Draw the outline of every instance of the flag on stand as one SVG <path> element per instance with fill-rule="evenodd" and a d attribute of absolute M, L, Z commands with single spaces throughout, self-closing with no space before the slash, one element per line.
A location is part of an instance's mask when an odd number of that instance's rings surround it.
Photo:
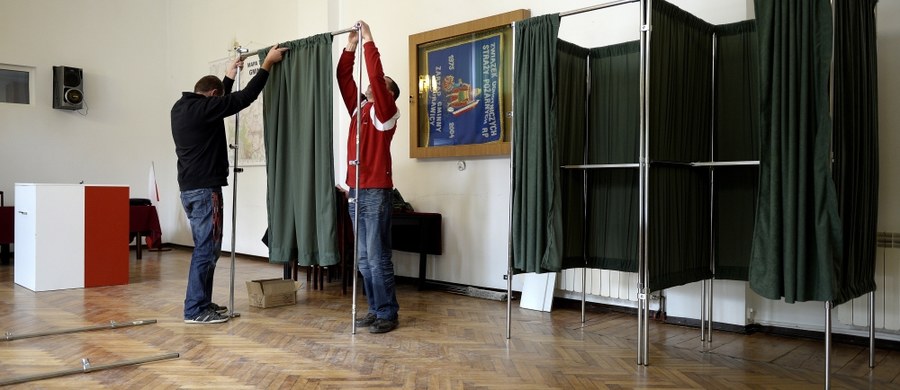
<path fill-rule="evenodd" d="M 148 177 L 148 198 L 150 201 L 152 206 L 157 206 L 160 199 L 156 177 L 154 163 L 151 161 Z M 159 250 L 161 242 L 159 235 L 150 234 L 145 237 L 145 241 L 148 249 L 152 250 L 154 249 Z M 153 215 L 156 215 L 155 210 Z"/>
<path fill-rule="evenodd" d="M 148 198 L 151 202 L 155 207 L 160 200 L 158 187 L 155 172 L 154 164 L 151 160 L 151 164 L 148 177 Z"/>

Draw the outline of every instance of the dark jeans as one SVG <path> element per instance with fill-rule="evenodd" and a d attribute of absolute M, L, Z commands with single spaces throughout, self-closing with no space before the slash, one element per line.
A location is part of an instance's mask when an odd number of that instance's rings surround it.
<path fill-rule="evenodd" d="M 215 266 L 221 252 L 223 223 L 222 218 L 223 209 L 221 187 L 188 190 L 181 192 L 181 201 L 186 214 L 190 222 L 194 244 L 189 273 L 184 304 L 184 315 L 185 319 L 193 318 L 203 312 L 211 302 Z"/>
<path fill-rule="evenodd" d="M 359 209 L 359 215 L 358 222 L 355 217 L 355 206 L 351 203 L 349 207 L 350 216 L 357 234 L 359 257 L 358 268 L 363 277 L 369 313 L 374 313 L 378 318 L 394 320 L 398 317 L 399 305 L 396 296 L 394 270 L 392 260 L 391 237 L 391 220 L 392 206 L 391 189 L 360 189 L 357 201 Z M 350 193 L 351 198 L 356 196 L 356 190 L 351 188 Z"/>

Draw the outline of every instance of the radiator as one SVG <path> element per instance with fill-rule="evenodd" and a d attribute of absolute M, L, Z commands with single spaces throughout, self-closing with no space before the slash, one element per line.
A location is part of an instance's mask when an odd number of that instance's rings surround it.
<path fill-rule="evenodd" d="M 637 294 L 638 274 L 634 273 L 617 271 L 594 269 L 587 269 L 587 274 L 585 278 L 586 290 L 588 294 L 603 297 L 632 301 L 637 302 Z M 576 269 L 568 269 L 564 270 L 558 274 L 557 286 L 561 290 L 580 293 L 582 290 L 582 273 L 586 270 L 580 268 Z"/>
<path fill-rule="evenodd" d="M 875 280 L 877 287 L 875 291 L 875 315 L 874 328 L 883 330 L 900 331 L 900 233 L 879 233 L 876 254 Z M 588 294 L 603 297 L 637 302 L 637 289 L 638 275 L 634 273 L 607 270 L 587 269 L 588 274 L 585 280 Z M 836 319 L 843 324 L 864 327 L 868 327 L 868 306 L 869 298 L 867 294 L 836 307 Z M 585 269 L 566 269 L 558 274 L 557 286 L 561 290 L 580 293 L 582 289 L 582 273 Z"/>
<path fill-rule="evenodd" d="M 874 312 L 875 316 L 874 328 L 895 331 L 900 330 L 900 233 L 885 233 L 879 232 L 876 253 L 875 282 L 877 288 L 874 292 L 875 304 Z M 837 311 L 837 318 L 842 324 L 867 327 L 869 322 L 868 311 L 869 295 L 865 295 L 836 307 Z"/>

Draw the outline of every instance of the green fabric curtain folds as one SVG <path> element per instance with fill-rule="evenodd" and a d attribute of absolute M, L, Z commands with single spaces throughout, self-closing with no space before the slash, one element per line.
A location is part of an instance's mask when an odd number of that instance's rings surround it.
<path fill-rule="evenodd" d="M 733 161 L 759 161 L 759 108 L 756 23 L 753 19 L 737 23 L 715 26 L 716 41 L 715 76 L 714 160 L 718 162 Z M 713 169 L 713 186 L 715 275 L 716 279 L 747 280 L 758 191 L 759 166 L 720 166 Z"/>
<path fill-rule="evenodd" d="M 789 303 L 797 301 L 828 301 L 834 298 L 834 265 L 842 256 L 842 235 L 830 160 L 831 132 L 828 91 L 830 62 L 832 53 L 832 12 L 828 0 L 793 1 L 757 0 L 755 4 L 759 42 L 761 117 L 760 191 L 749 272 L 750 287 L 765 298 L 782 299 Z"/>
<path fill-rule="evenodd" d="M 710 189 L 709 170 L 689 166 L 690 162 L 709 161 L 712 108 L 712 25 L 666 2 L 653 1 L 653 29 L 650 50 L 649 158 L 651 162 L 648 193 L 649 213 L 647 238 L 649 249 L 647 257 L 650 292 L 674 286 L 710 278 Z"/>
<path fill-rule="evenodd" d="M 878 0 L 859 0 L 855 1 L 838 1 L 834 3 L 835 11 L 834 108 L 833 112 L 834 130 L 834 177 L 843 227 L 844 249 L 843 255 L 835 265 L 835 277 L 837 287 L 833 301 L 838 304 L 875 290 L 874 273 L 877 227 L 879 174 L 877 64 L 875 9 Z"/>
<path fill-rule="evenodd" d="M 590 71 L 589 125 L 587 159 L 587 164 L 633 164 L 639 161 L 640 109 L 639 76 L 640 42 L 634 41 L 590 50 Z M 639 171 L 635 168 L 587 169 L 587 221 L 588 237 L 586 249 L 588 267 L 633 272 L 638 271 L 639 199 L 638 195 Z"/>
<path fill-rule="evenodd" d="M 336 240 L 336 204 L 334 195 L 333 130 L 333 97 L 332 37 L 330 32 L 281 44 L 290 49 L 282 62 L 274 66 L 264 92 L 264 135 L 266 154 L 267 184 L 267 204 L 269 228 L 269 262 L 284 263 L 295 260 L 301 265 L 333 265 L 339 262 Z M 266 49 L 259 52 L 260 62 L 265 57 Z"/>
<path fill-rule="evenodd" d="M 557 39 L 559 27 L 559 14 L 552 14 L 530 18 L 516 23 L 515 67 L 514 85 L 519 87 L 514 89 L 513 143 L 513 155 L 511 249 L 514 273 L 557 271 L 561 268 L 563 247 L 560 175 L 556 135 L 557 117 L 557 86 L 556 82 L 557 52 Z"/>
<path fill-rule="evenodd" d="M 560 39 L 557 43 L 557 80 L 559 93 L 557 99 L 559 110 L 557 130 L 559 161 L 562 166 L 584 164 L 585 135 L 588 112 L 586 104 L 588 94 L 586 80 L 588 50 Z M 562 222 L 564 242 L 562 268 L 576 268 L 585 266 L 584 254 L 585 250 L 585 220 L 584 193 L 585 173 L 584 169 L 563 169 L 560 174 Z"/>

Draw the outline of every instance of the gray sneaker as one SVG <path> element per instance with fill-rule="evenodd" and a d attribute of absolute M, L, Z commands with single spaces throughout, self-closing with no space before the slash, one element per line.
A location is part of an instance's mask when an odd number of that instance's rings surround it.
<path fill-rule="evenodd" d="M 356 319 L 356 326 L 359 327 L 368 327 L 372 325 L 376 320 L 376 315 L 373 313 L 367 313 L 364 317 Z"/>
<path fill-rule="evenodd" d="M 228 311 L 227 306 L 221 306 L 215 303 L 211 302 L 208 307 L 209 308 L 220 314 L 224 313 Z"/>
<path fill-rule="evenodd" d="M 198 315 L 192 318 L 188 318 L 184 319 L 184 323 L 191 324 L 206 324 L 223 323 L 228 321 L 230 317 L 217 313 L 214 309 L 208 308 Z"/>

